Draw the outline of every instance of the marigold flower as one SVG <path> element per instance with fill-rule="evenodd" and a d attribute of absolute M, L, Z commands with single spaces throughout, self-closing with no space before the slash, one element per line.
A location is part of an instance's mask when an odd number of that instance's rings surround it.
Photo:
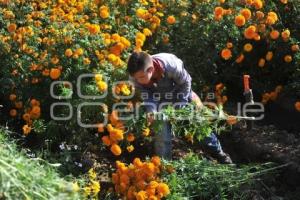
<path fill-rule="evenodd" d="M 287 63 L 293 62 L 291 61 L 293 60 L 291 55 L 287 55 L 284 57 L 284 61 Z"/>
<path fill-rule="evenodd" d="M 246 43 L 244 46 L 244 51 L 248 52 L 252 51 L 253 47 L 250 43 Z"/>
<path fill-rule="evenodd" d="M 294 52 L 300 51 L 299 50 L 299 45 L 297 44 L 295 44 L 291 46 L 291 50 Z"/>
<path fill-rule="evenodd" d="M 149 136 L 150 132 L 150 129 L 148 128 L 144 128 L 142 133 L 144 137 L 145 135 L 145 137 Z"/>
<path fill-rule="evenodd" d="M 127 151 L 130 152 L 132 152 L 134 150 L 134 146 L 132 145 L 131 145 L 127 147 Z"/>
<path fill-rule="evenodd" d="M 103 136 L 102 139 L 102 143 L 103 141 L 104 145 L 109 146 L 111 145 L 111 141 L 109 137 L 107 136 Z"/>
<path fill-rule="evenodd" d="M 297 101 L 295 104 L 295 108 L 299 113 L 300 111 L 300 101 Z"/>
<path fill-rule="evenodd" d="M 272 30 L 270 33 L 271 40 L 272 39 L 274 40 L 278 39 L 278 38 L 280 34 L 277 30 Z"/>
<path fill-rule="evenodd" d="M 22 128 L 23 130 L 23 134 L 27 136 L 30 132 L 31 132 L 32 128 L 26 124 L 26 126 L 25 124 Z"/>
<path fill-rule="evenodd" d="M 106 82 L 102 81 L 98 81 L 100 82 L 97 82 L 97 84 L 99 91 L 103 92 L 107 90 L 108 87 Z"/>
<path fill-rule="evenodd" d="M 105 19 L 109 17 L 110 13 L 109 12 L 109 8 L 108 7 L 103 5 L 103 6 L 100 7 L 99 12 L 101 18 Z"/>
<path fill-rule="evenodd" d="M 17 114 L 17 110 L 15 109 L 11 109 L 10 111 L 10 115 L 11 117 L 15 117 Z"/>
<path fill-rule="evenodd" d="M 227 120 L 227 124 L 232 125 L 236 124 L 237 122 L 237 120 L 236 116 L 229 115 L 229 117 L 228 115 L 226 122 Z"/>
<path fill-rule="evenodd" d="M 146 36 L 151 36 L 152 34 L 151 30 L 147 28 L 144 28 L 143 30 L 143 34 Z"/>
<path fill-rule="evenodd" d="M 10 94 L 9 98 L 11 102 L 12 101 L 15 101 L 17 96 L 14 94 Z"/>
<path fill-rule="evenodd" d="M 268 51 L 266 55 L 266 60 L 268 61 L 272 60 L 273 56 L 273 52 L 272 51 Z"/>
<path fill-rule="evenodd" d="M 10 32 L 11 33 L 16 31 L 17 27 L 18 26 L 14 23 L 12 23 L 7 26 L 8 32 Z"/>
<path fill-rule="evenodd" d="M 290 31 L 287 29 L 281 33 L 282 38 L 285 40 L 287 40 L 290 36 Z"/>
<path fill-rule="evenodd" d="M 244 59 L 245 58 L 243 54 L 242 54 L 234 61 L 237 63 L 241 63 Z"/>
<path fill-rule="evenodd" d="M 73 53 L 71 49 L 66 49 L 65 51 L 65 55 L 66 57 L 70 57 L 74 54 Z"/>
<path fill-rule="evenodd" d="M 175 24 L 176 20 L 174 16 L 172 15 L 170 16 L 168 16 L 167 21 L 167 23 L 173 25 L 171 24 Z"/>
<path fill-rule="evenodd" d="M 246 39 L 252 39 L 256 36 L 256 32 L 257 30 L 256 26 L 252 25 L 247 28 L 246 29 L 244 32 L 244 35 Z"/>
<path fill-rule="evenodd" d="M 115 144 L 113 144 L 110 149 L 113 154 L 117 156 L 121 155 L 122 151 L 119 145 Z"/>
<path fill-rule="evenodd" d="M 262 8 L 263 6 L 263 2 L 260 0 L 254 0 L 252 4 L 252 6 L 253 4 L 256 10 L 257 8 L 257 10 Z"/>
<path fill-rule="evenodd" d="M 224 9 L 221 7 L 216 7 L 214 10 L 215 17 L 216 16 L 222 16 L 224 12 Z"/>
<path fill-rule="evenodd" d="M 250 19 L 252 15 L 250 10 L 247 8 L 245 8 L 240 11 L 241 15 L 245 17 L 246 20 L 249 20 Z"/>
<path fill-rule="evenodd" d="M 30 114 L 28 113 L 25 113 L 25 115 L 24 113 L 22 117 L 24 121 L 30 121 Z"/>
<path fill-rule="evenodd" d="M 246 21 L 245 17 L 243 15 L 239 15 L 235 17 L 235 25 L 239 27 L 244 26 Z"/>
<path fill-rule="evenodd" d="M 128 142 L 133 142 L 135 139 L 135 137 L 133 133 L 129 133 L 126 138 Z"/>
<path fill-rule="evenodd" d="M 259 61 L 258 66 L 260 67 L 264 67 L 265 65 L 265 59 L 263 58 L 262 57 Z"/>
<path fill-rule="evenodd" d="M 259 19 L 263 19 L 264 17 L 264 13 L 261 11 L 256 11 L 256 18 Z"/>
<path fill-rule="evenodd" d="M 59 78 L 61 74 L 61 70 L 57 68 L 51 68 L 50 73 L 50 78 L 54 80 L 58 79 Z"/>
<path fill-rule="evenodd" d="M 146 200 L 147 198 L 147 193 L 146 192 L 142 190 L 143 191 L 139 191 L 136 195 L 136 200 Z"/>
<path fill-rule="evenodd" d="M 170 194 L 170 191 L 168 185 L 164 183 L 159 183 L 159 185 L 157 187 L 158 192 L 163 194 L 163 196 L 166 196 Z"/>
<path fill-rule="evenodd" d="M 226 60 L 230 59 L 232 57 L 232 53 L 230 49 L 226 48 L 222 50 L 221 53 L 221 57 Z"/>

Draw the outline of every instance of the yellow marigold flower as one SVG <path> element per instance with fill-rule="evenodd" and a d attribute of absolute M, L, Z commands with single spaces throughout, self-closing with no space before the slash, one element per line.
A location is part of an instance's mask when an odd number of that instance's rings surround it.
<path fill-rule="evenodd" d="M 144 28 L 143 30 L 143 34 L 146 36 L 151 36 L 152 34 L 151 30 L 147 28 Z"/>
<path fill-rule="evenodd" d="M 136 35 L 136 39 L 141 39 L 139 40 L 145 41 L 146 40 L 146 36 L 142 33 L 141 32 L 137 32 Z"/>
<path fill-rule="evenodd" d="M 127 147 L 127 151 L 130 152 L 132 152 L 134 150 L 134 146 L 132 145 L 131 145 Z"/>
<path fill-rule="evenodd" d="M 92 180 L 91 182 L 91 186 L 90 187 L 94 197 L 95 196 L 100 192 L 100 183 L 97 181 Z"/>
<path fill-rule="evenodd" d="M 121 155 L 122 151 L 119 145 L 115 144 L 113 144 L 110 149 L 113 154 L 117 156 Z"/>
<path fill-rule="evenodd" d="M 140 39 L 136 39 L 136 46 L 138 47 L 142 47 L 144 45 L 144 41 Z"/>
<path fill-rule="evenodd" d="M 95 74 L 95 81 L 98 82 L 103 80 L 103 79 L 102 75 L 98 73 L 99 74 Z"/>
<path fill-rule="evenodd" d="M 119 34 L 115 33 L 113 35 L 112 33 L 111 39 L 112 39 L 116 42 L 120 42 L 121 37 L 120 36 Z"/>
<path fill-rule="evenodd" d="M 142 133 L 144 137 L 145 135 L 145 137 L 149 136 L 150 132 L 150 129 L 148 128 L 144 128 Z"/>
<path fill-rule="evenodd" d="M 58 79 L 59 78 L 61 74 L 61 70 L 57 68 L 51 68 L 50 73 L 50 78 L 54 80 Z"/>
<path fill-rule="evenodd" d="M 30 132 L 31 132 L 32 128 L 26 124 L 27 125 L 24 125 L 22 129 L 23 129 L 23 134 L 27 136 Z"/>
<path fill-rule="evenodd" d="M 16 31 L 17 27 L 18 26 L 14 23 L 12 23 L 7 26 L 8 32 L 10 32 L 11 33 Z"/>
<path fill-rule="evenodd" d="M 77 54 L 79 56 L 83 55 L 84 51 L 82 48 L 79 48 L 75 50 L 75 54 Z"/>
<path fill-rule="evenodd" d="M 291 55 L 287 55 L 284 57 L 284 61 L 287 63 L 293 62 L 291 61 L 293 60 Z"/>
<path fill-rule="evenodd" d="M 278 39 L 279 35 L 280 35 L 279 31 L 275 30 L 272 30 L 270 33 L 270 35 L 271 39 L 275 40 Z"/>
<path fill-rule="evenodd" d="M 107 87 L 107 83 L 103 81 L 98 81 L 100 82 L 97 82 L 98 89 L 102 92 L 106 91 L 108 86 Z"/>
<path fill-rule="evenodd" d="M 108 7 L 103 5 L 103 6 L 100 7 L 99 12 L 101 18 L 105 19 L 109 17 L 110 13 L 109 12 L 109 8 Z"/>
<path fill-rule="evenodd" d="M 91 168 L 88 172 L 89 178 L 94 180 L 95 178 L 96 180 L 97 175 L 93 168 Z"/>
<path fill-rule="evenodd" d="M 226 60 L 228 60 L 232 57 L 232 53 L 230 49 L 226 48 L 222 50 L 221 53 L 221 57 Z"/>
<path fill-rule="evenodd" d="M 248 52 L 252 51 L 253 47 L 250 43 L 248 43 L 244 45 L 244 51 Z"/>
<path fill-rule="evenodd" d="M 90 33 L 95 35 L 96 34 L 100 32 L 100 26 L 96 24 L 91 24 L 93 25 L 89 25 L 88 28 L 88 29 Z"/>
<path fill-rule="evenodd" d="M 85 58 L 84 57 L 83 62 L 85 65 L 89 65 L 91 62 L 89 58 Z"/>
<path fill-rule="evenodd" d="M 299 113 L 300 111 L 300 101 L 297 101 L 295 104 L 295 108 Z"/>
<path fill-rule="evenodd" d="M 263 58 L 261 58 L 258 63 L 259 68 L 260 67 L 264 67 L 265 65 L 265 59 Z"/>
<path fill-rule="evenodd" d="M 266 59 L 267 61 L 271 61 L 273 57 L 273 52 L 272 51 L 268 51 L 266 55 Z"/>
<path fill-rule="evenodd" d="M 248 20 L 250 19 L 252 15 L 250 10 L 247 8 L 245 8 L 240 11 L 241 15 L 243 15 L 247 21 Z"/>
<path fill-rule="evenodd" d="M 168 16 L 167 21 L 167 23 L 173 25 L 171 24 L 175 24 L 176 20 L 174 16 L 172 15 L 170 16 Z"/>
<path fill-rule="evenodd" d="M 282 2 L 280 3 L 287 4 L 288 2 L 288 0 L 279 0 Z"/>
<path fill-rule="evenodd" d="M 73 54 L 72 50 L 70 49 L 66 49 L 65 54 L 66 57 L 71 57 Z"/>
<path fill-rule="evenodd" d="M 285 40 L 289 38 L 290 36 L 290 31 L 287 29 L 285 30 L 281 33 L 282 38 Z"/>
<path fill-rule="evenodd" d="M 140 8 L 139 7 L 136 11 L 136 15 L 140 18 L 144 18 L 144 17 L 147 12 L 147 10 Z"/>

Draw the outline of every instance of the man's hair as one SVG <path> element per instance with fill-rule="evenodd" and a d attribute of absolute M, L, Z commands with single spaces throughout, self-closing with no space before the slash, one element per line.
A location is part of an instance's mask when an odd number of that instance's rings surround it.
<path fill-rule="evenodd" d="M 152 60 L 151 59 L 150 55 L 145 52 L 133 52 L 129 58 L 127 65 L 127 71 L 130 75 L 134 75 L 137 72 L 141 70 L 145 70 L 147 63 L 148 63 Z"/>

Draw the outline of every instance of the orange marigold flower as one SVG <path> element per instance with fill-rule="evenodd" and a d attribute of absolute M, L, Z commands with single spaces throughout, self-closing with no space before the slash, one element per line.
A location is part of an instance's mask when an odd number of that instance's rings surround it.
<path fill-rule="evenodd" d="M 287 55 L 284 57 L 284 61 L 287 63 L 293 62 L 291 61 L 293 60 L 291 55 Z"/>
<path fill-rule="evenodd" d="M 115 144 L 113 144 L 110 149 L 113 154 L 117 156 L 121 155 L 122 151 L 119 145 Z"/>
<path fill-rule="evenodd" d="M 278 39 L 279 35 L 280 35 L 279 31 L 275 30 L 272 30 L 270 33 L 270 35 L 271 39 L 275 40 Z"/>
<path fill-rule="evenodd" d="M 264 17 L 264 13 L 261 11 L 256 11 L 256 18 L 259 19 L 263 19 Z"/>
<path fill-rule="evenodd" d="M 273 56 L 273 52 L 272 51 L 268 51 L 266 55 L 266 60 L 268 61 L 272 60 Z"/>
<path fill-rule="evenodd" d="M 11 117 L 15 117 L 17 114 L 17 110 L 15 109 L 11 109 L 10 112 L 9 112 Z"/>
<path fill-rule="evenodd" d="M 17 27 L 18 26 L 14 23 L 12 23 L 8 25 L 7 28 L 8 32 L 10 32 L 11 33 L 16 31 Z"/>
<path fill-rule="evenodd" d="M 235 17 L 235 25 L 239 27 L 244 26 L 246 21 L 245 17 L 243 15 L 239 15 Z"/>
<path fill-rule="evenodd" d="M 222 16 L 224 13 L 224 9 L 221 7 L 216 7 L 214 10 L 215 17 L 216 16 Z"/>
<path fill-rule="evenodd" d="M 232 49 L 233 45 L 231 42 L 227 42 L 226 47 L 230 49 L 231 47 Z"/>
<path fill-rule="evenodd" d="M 244 32 L 244 35 L 246 39 L 252 39 L 256 36 L 256 32 L 257 30 L 256 26 L 252 25 L 247 28 L 246 29 Z"/>
<path fill-rule="evenodd" d="M 101 18 L 105 19 L 109 17 L 110 13 L 109 12 L 109 8 L 108 7 L 103 5 L 103 6 L 100 7 L 99 12 Z"/>
<path fill-rule="evenodd" d="M 260 0 L 254 0 L 252 6 L 253 4 L 256 10 L 257 8 L 257 10 L 262 8 L 263 6 L 263 2 Z"/>
<path fill-rule="evenodd" d="M 299 113 L 300 111 L 300 101 L 297 101 L 295 104 L 295 108 Z"/>
<path fill-rule="evenodd" d="M 233 125 L 237 123 L 237 119 L 236 116 L 233 116 L 231 115 L 227 117 L 227 120 L 226 120 L 229 125 Z"/>
<path fill-rule="evenodd" d="M 247 8 L 245 8 L 240 11 L 241 15 L 243 15 L 247 21 L 248 20 L 250 19 L 252 15 L 250 10 Z"/>
<path fill-rule="evenodd" d="M 290 36 L 290 31 L 287 29 L 281 33 L 282 38 L 285 40 L 289 38 Z"/>
<path fill-rule="evenodd" d="M 299 45 L 297 44 L 295 44 L 291 46 L 291 50 L 294 52 L 300 51 L 299 50 Z"/>
<path fill-rule="evenodd" d="M 244 57 L 245 59 L 244 54 L 242 54 L 234 61 L 237 63 L 241 63 L 244 59 Z"/>
<path fill-rule="evenodd" d="M 102 139 L 102 143 L 103 141 L 104 145 L 109 146 L 111 145 L 111 141 L 109 137 L 107 136 L 103 136 Z"/>
<path fill-rule="evenodd" d="M 230 59 L 232 57 L 232 53 L 230 49 L 226 48 L 222 50 L 221 53 L 221 57 L 226 60 Z"/>
<path fill-rule="evenodd" d="M 10 94 L 9 98 L 11 102 L 12 101 L 15 101 L 17 96 L 14 94 Z"/>
<path fill-rule="evenodd" d="M 148 197 L 146 192 L 142 190 L 140 191 L 136 194 L 136 200 L 144 200 L 149 199 L 146 197 Z"/>
<path fill-rule="evenodd" d="M 26 124 L 27 125 L 24 125 L 22 129 L 23 129 L 23 134 L 27 136 L 30 132 L 31 132 L 32 128 Z"/>
<path fill-rule="evenodd" d="M 71 49 L 66 49 L 65 51 L 65 55 L 66 57 L 70 57 L 74 54 L 73 53 Z"/>
<path fill-rule="evenodd" d="M 252 51 L 253 47 L 250 43 L 248 43 L 244 45 L 244 51 L 248 52 Z"/>
<path fill-rule="evenodd" d="M 128 142 L 133 142 L 135 139 L 135 137 L 133 133 L 129 133 L 126 138 Z"/>
<path fill-rule="evenodd" d="M 54 80 L 58 79 L 59 78 L 61 74 L 61 70 L 57 68 L 51 68 L 50 73 L 50 78 Z"/>
<path fill-rule="evenodd" d="M 166 196 L 171 193 L 170 192 L 168 185 L 164 183 L 159 183 L 158 187 L 157 185 L 157 190 L 158 192 L 163 194 L 163 196 Z"/>
<path fill-rule="evenodd" d="M 160 157 L 156 156 L 154 156 L 151 158 L 151 162 L 156 166 L 160 166 L 161 162 Z"/>
<path fill-rule="evenodd" d="M 265 65 L 265 59 L 263 58 L 261 58 L 258 63 L 259 68 L 260 67 L 264 67 Z"/>
<path fill-rule="evenodd" d="M 168 16 L 167 21 L 167 23 L 173 25 L 171 24 L 175 24 L 176 20 L 174 16 L 172 15 L 170 16 Z"/>

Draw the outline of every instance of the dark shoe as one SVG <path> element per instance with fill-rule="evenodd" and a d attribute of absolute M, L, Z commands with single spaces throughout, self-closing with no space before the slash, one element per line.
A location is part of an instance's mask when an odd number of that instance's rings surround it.
<path fill-rule="evenodd" d="M 216 159 L 217 159 L 219 163 L 224 164 L 231 164 L 233 163 L 229 155 L 223 152 L 221 152 L 216 155 Z"/>

